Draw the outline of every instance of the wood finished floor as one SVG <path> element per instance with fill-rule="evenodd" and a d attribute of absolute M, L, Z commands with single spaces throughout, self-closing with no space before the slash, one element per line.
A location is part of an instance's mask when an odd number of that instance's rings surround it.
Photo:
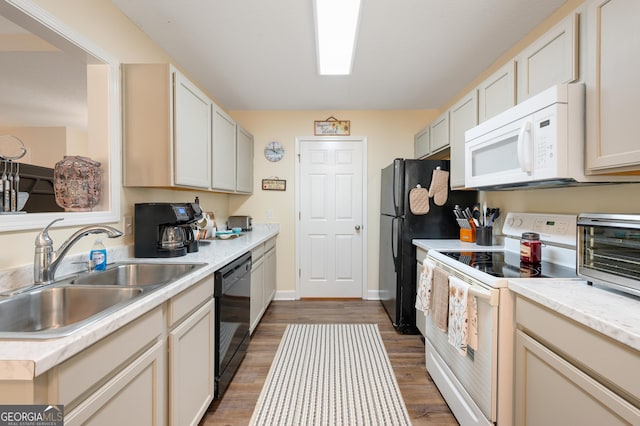
<path fill-rule="evenodd" d="M 386 313 L 379 301 L 343 300 L 304 300 L 300 301 L 273 301 L 251 338 L 247 355 L 222 399 L 214 401 L 199 426 L 247 425 L 249 421 L 281 339 L 287 324 L 294 323 L 377 323 L 413 425 L 458 425 L 456 421 L 427 372 L 424 363 L 424 344 L 419 336 L 398 334 L 393 328 Z"/>

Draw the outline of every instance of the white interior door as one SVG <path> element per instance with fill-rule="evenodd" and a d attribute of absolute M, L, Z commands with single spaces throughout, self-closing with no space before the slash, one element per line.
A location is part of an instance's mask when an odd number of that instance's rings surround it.
<path fill-rule="evenodd" d="M 364 294 L 363 273 L 364 234 L 363 229 L 363 204 L 366 192 L 363 180 L 365 141 L 361 138 L 344 138 L 320 139 L 311 138 L 299 140 L 299 167 L 298 210 L 299 223 L 298 230 L 299 258 L 298 297 L 321 298 L 362 298 Z"/>

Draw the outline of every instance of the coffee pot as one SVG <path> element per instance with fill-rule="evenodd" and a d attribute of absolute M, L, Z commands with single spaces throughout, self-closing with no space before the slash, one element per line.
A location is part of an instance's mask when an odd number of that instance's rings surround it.
<path fill-rule="evenodd" d="M 183 256 L 188 253 L 198 251 L 198 243 L 194 237 L 191 224 L 202 218 L 202 211 L 197 203 L 139 203 L 135 205 L 134 230 L 134 257 L 174 257 Z"/>

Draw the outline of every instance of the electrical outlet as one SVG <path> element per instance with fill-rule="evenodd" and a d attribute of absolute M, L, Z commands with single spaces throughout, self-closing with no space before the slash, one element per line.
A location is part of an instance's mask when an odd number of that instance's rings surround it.
<path fill-rule="evenodd" d="M 273 210 L 271 209 L 267 209 L 266 216 L 268 220 L 269 220 L 273 219 L 274 213 L 273 215 Z"/>
<path fill-rule="evenodd" d="M 133 231 L 133 221 L 132 216 L 123 216 L 124 236 L 131 235 Z"/>

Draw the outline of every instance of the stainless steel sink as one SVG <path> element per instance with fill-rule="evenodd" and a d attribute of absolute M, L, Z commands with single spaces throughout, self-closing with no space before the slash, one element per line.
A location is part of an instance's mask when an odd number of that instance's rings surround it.
<path fill-rule="evenodd" d="M 0 338 L 21 339 L 31 339 L 54 338 L 68 335 L 92 322 L 104 317 L 172 282 L 206 265 L 202 263 L 154 263 L 120 262 L 109 265 L 105 271 L 84 272 L 41 287 L 33 287 L 0 300 Z"/>
<path fill-rule="evenodd" d="M 107 285 L 131 287 L 142 287 L 162 285 L 172 282 L 179 278 L 200 268 L 206 264 L 203 263 L 115 263 L 108 266 L 106 270 L 83 273 L 68 281 L 72 284 L 93 285 Z"/>
<path fill-rule="evenodd" d="M 62 336 L 68 334 L 86 323 L 89 319 L 94 320 L 108 314 L 126 303 L 142 295 L 144 291 L 142 288 L 94 287 L 68 286 L 47 286 L 29 291 L 0 301 L 0 337 L 30 337 L 37 338 Z"/>

